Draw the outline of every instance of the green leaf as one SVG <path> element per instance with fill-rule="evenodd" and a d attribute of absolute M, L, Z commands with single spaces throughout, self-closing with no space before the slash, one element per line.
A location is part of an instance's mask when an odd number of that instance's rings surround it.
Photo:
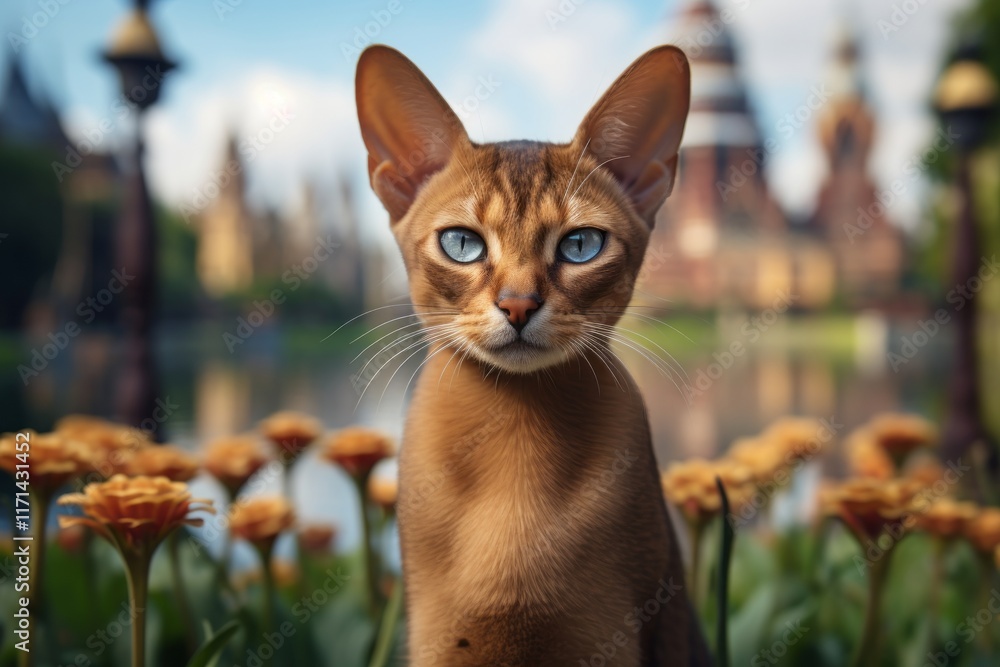
<path fill-rule="evenodd" d="M 719 560 L 717 599 L 716 659 L 720 667 L 729 667 L 728 621 L 729 611 L 728 601 L 729 587 L 729 578 L 735 534 L 732 524 L 727 520 L 730 515 L 730 507 L 725 489 L 721 479 L 717 476 L 715 481 L 720 495 L 722 505 L 721 524 L 722 528 L 721 549 Z"/>
<path fill-rule="evenodd" d="M 207 640 L 198 650 L 189 662 L 187 667 L 215 667 L 215 666 L 222 651 L 228 641 L 236 632 L 240 626 L 237 621 L 231 621 L 220 628 L 217 634 L 213 635 L 210 634 L 210 628 L 206 628 Z"/>
<path fill-rule="evenodd" d="M 403 607 L 403 597 L 404 587 L 402 581 L 396 581 L 388 604 L 383 614 L 376 638 L 376 642 L 373 655 L 369 667 L 385 667 L 389 662 L 396 638 L 396 629 Z"/>
<path fill-rule="evenodd" d="M 776 607 L 777 593 L 775 582 L 764 582 L 739 611 L 730 620 L 729 627 L 731 664 L 738 665 L 750 664 L 755 655 L 764 647 L 772 617 Z"/>

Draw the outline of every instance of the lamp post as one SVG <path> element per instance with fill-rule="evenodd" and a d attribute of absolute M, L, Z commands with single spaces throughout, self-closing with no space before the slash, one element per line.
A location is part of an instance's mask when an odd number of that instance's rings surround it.
<path fill-rule="evenodd" d="M 124 331 L 121 368 L 118 375 L 115 399 L 117 418 L 136 427 L 153 415 L 156 405 L 158 382 L 152 347 L 152 334 L 155 309 L 157 265 L 156 234 L 152 205 L 143 168 L 144 143 L 143 136 L 144 111 L 158 100 L 164 76 L 177 65 L 165 57 L 147 13 L 148 0 L 137 0 L 134 6 L 114 32 L 109 47 L 102 55 L 118 72 L 123 94 L 135 114 L 135 141 L 127 170 L 121 214 L 116 233 L 115 266 L 128 276 L 128 284 L 122 294 L 121 321 Z"/>
<path fill-rule="evenodd" d="M 956 331 L 954 359 L 948 392 L 948 415 L 943 435 L 944 457 L 956 460 L 973 442 L 987 440 L 987 432 L 982 419 L 980 396 L 980 369 L 976 331 L 978 306 L 975 288 L 981 253 L 981 245 L 977 228 L 972 173 L 973 156 L 986 140 L 991 120 L 997 109 L 998 87 L 982 60 L 979 48 L 971 44 L 960 49 L 942 75 L 934 95 L 934 106 L 945 127 L 957 138 L 956 185 L 961 198 L 960 216 L 955 228 L 952 272 L 954 284 L 966 286 L 971 295 L 955 313 Z"/>

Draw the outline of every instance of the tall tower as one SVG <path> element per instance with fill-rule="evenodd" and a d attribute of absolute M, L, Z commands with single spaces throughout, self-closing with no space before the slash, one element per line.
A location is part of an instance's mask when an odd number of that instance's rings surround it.
<path fill-rule="evenodd" d="M 891 202 L 884 203 L 878 199 L 878 191 L 869 171 L 869 159 L 876 132 L 876 121 L 868 103 L 860 62 L 859 48 L 851 32 L 842 26 L 836 35 L 827 86 L 832 92 L 831 98 L 817 117 L 817 133 L 826 156 L 827 175 L 820 191 L 811 227 L 834 250 L 838 284 L 844 296 L 858 306 L 893 295 L 897 290 L 903 263 L 903 247 L 900 233 L 889 221 Z"/>
<path fill-rule="evenodd" d="M 204 288 L 209 295 L 217 297 L 249 286 L 253 278 L 253 232 L 245 202 L 245 183 L 244 166 L 240 158 L 236 138 L 230 138 L 227 147 L 225 161 L 218 173 L 223 175 L 216 184 L 217 194 L 208 205 L 199 221 L 199 238 L 197 254 L 197 272 Z"/>
<path fill-rule="evenodd" d="M 787 228 L 784 216 L 771 197 L 764 174 L 767 158 L 740 74 L 732 35 L 713 3 L 707 0 L 694 0 L 683 9 L 675 24 L 672 41 L 687 53 L 692 69 L 691 107 L 681 146 L 678 175 L 673 192 L 659 215 L 650 246 L 648 289 L 662 296 L 702 306 L 711 305 L 730 295 L 738 301 L 753 300 L 753 294 L 731 294 L 752 289 L 760 271 L 748 252 L 739 250 L 765 234 L 780 234 Z M 727 261 L 734 252 L 743 258 Z"/>

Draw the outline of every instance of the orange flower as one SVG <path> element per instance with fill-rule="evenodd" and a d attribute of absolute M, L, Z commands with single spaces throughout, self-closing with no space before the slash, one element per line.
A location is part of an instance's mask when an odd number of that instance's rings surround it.
<path fill-rule="evenodd" d="M 59 525 L 64 528 L 77 525 L 89 526 L 126 554 L 150 556 L 160 542 L 171 532 L 183 525 L 197 526 L 202 524 L 202 519 L 189 517 L 190 512 L 203 511 L 214 513 L 211 500 L 192 499 L 186 484 L 172 481 L 164 477 L 128 477 L 116 474 L 110 481 L 89 484 L 82 493 L 66 494 L 59 499 L 59 505 L 76 505 L 81 507 L 84 516 L 59 516 Z"/>
<path fill-rule="evenodd" d="M 946 538 L 951 538 L 961 535 L 970 521 L 978 515 L 978 509 L 975 504 L 967 502 L 959 502 L 949 498 L 941 498 L 930 505 L 923 513 L 919 515 L 918 522 L 923 529 L 935 536 Z"/>
<path fill-rule="evenodd" d="M 32 489 L 48 497 L 69 481 L 76 479 L 93 470 L 94 459 L 92 451 L 84 444 L 70 437 L 57 433 L 39 434 L 31 430 L 24 432 L 27 438 L 14 434 L 5 434 L 0 437 L 0 468 L 8 471 L 17 478 L 18 465 L 28 465 L 29 484 Z M 28 449 L 23 449 L 26 441 Z"/>
<path fill-rule="evenodd" d="M 95 460 L 95 468 L 101 475 L 108 477 L 118 472 L 130 452 L 143 448 L 152 443 L 147 433 L 141 430 L 114 423 L 100 418 L 84 415 L 70 415 L 59 420 L 56 424 L 56 432 L 84 443 L 92 449 Z"/>
<path fill-rule="evenodd" d="M 292 457 L 296 456 L 317 438 L 323 431 L 322 426 L 319 421 L 308 415 L 291 411 L 284 411 L 273 414 L 262 422 L 260 426 L 262 433 L 282 450 Z"/>
<path fill-rule="evenodd" d="M 848 437 L 845 446 L 848 469 L 857 477 L 864 478 L 887 480 L 895 476 L 895 465 L 891 457 L 878 444 L 868 430 L 857 430 Z"/>
<path fill-rule="evenodd" d="M 1000 545 L 1000 509 L 992 507 L 980 509 L 977 515 L 969 521 L 965 528 L 965 535 L 971 544 L 979 551 L 985 554 L 992 554 Z"/>
<path fill-rule="evenodd" d="M 336 535 L 336 526 L 326 523 L 313 523 L 302 527 L 299 531 L 298 536 L 299 545 L 302 550 L 309 553 L 318 554 L 324 554 L 330 552 L 330 547 Z"/>
<path fill-rule="evenodd" d="M 357 479 L 362 479 L 368 476 L 373 468 L 378 462 L 392 454 L 394 449 L 391 440 L 383 434 L 377 431 L 361 427 L 351 427 L 342 430 L 332 435 L 327 442 L 324 455 L 329 460 L 338 464 L 346 470 L 349 474 Z"/>
<path fill-rule="evenodd" d="M 230 528 L 234 536 L 242 538 L 261 548 L 269 548 L 280 534 L 292 526 L 295 521 L 294 511 L 291 505 L 283 496 L 266 496 L 237 501 L 230 510 Z"/>
<path fill-rule="evenodd" d="M 824 432 L 824 428 L 820 421 L 811 418 L 795 417 L 786 417 L 776 421 L 767 428 L 762 435 L 763 439 L 771 441 L 778 450 L 785 453 L 790 462 L 797 459 L 808 458 L 821 452 L 824 442 L 821 437 Z"/>
<path fill-rule="evenodd" d="M 205 469 L 223 484 L 233 497 L 252 475 L 269 462 L 270 457 L 253 436 L 245 435 L 241 436 L 232 436 L 214 441 L 206 448 L 203 464 Z"/>
<path fill-rule="evenodd" d="M 919 483 L 923 488 L 928 488 L 932 487 L 939 482 L 945 481 L 945 469 L 937 459 L 929 456 L 920 456 L 909 461 L 903 473 L 904 477 Z"/>
<path fill-rule="evenodd" d="M 367 487 L 367 494 L 369 499 L 376 505 L 387 511 L 392 511 L 396 504 L 398 493 L 398 481 L 396 477 L 389 477 L 379 474 L 370 476 Z"/>
<path fill-rule="evenodd" d="M 721 479 L 729 499 L 732 512 L 737 512 L 739 507 L 751 494 L 753 476 L 750 470 L 743 465 L 729 461 L 709 461 L 701 459 L 693 459 L 671 464 L 661 476 L 661 483 L 665 496 L 669 502 L 680 509 L 688 520 L 694 522 L 703 522 L 717 515 L 722 509 L 721 497 L 716 484 L 716 476 Z"/>
<path fill-rule="evenodd" d="M 822 494 L 821 503 L 826 513 L 840 517 L 862 543 L 876 540 L 886 527 L 896 524 L 911 512 L 913 502 L 919 487 L 909 480 L 882 480 L 867 478 L 855 478 L 827 487 Z"/>
<path fill-rule="evenodd" d="M 286 559 L 275 558 L 271 560 L 270 567 L 271 572 L 275 585 L 281 588 L 285 588 L 293 586 L 299 581 L 301 573 L 297 564 Z"/>
<path fill-rule="evenodd" d="M 748 470 L 756 482 L 772 482 L 777 475 L 789 466 L 795 457 L 783 444 L 777 443 L 771 439 L 758 436 L 738 439 L 734 441 L 725 457 L 734 463 L 744 467 Z"/>
<path fill-rule="evenodd" d="M 898 461 L 917 449 L 932 445 L 938 438 L 937 430 L 930 422 L 920 416 L 895 413 L 887 413 L 872 419 L 867 426 L 876 442 Z"/>
<path fill-rule="evenodd" d="M 129 456 L 125 461 L 122 467 L 122 472 L 129 476 L 162 476 L 174 481 L 185 482 L 191 479 L 197 474 L 199 467 L 197 459 L 192 455 L 182 449 L 168 445 L 161 445 L 142 448 Z"/>
<path fill-rule="evenodd" d="M 301 576 L 301 572 L 296 564 L 285 559 L 273 558 L 268 565 L 274 584 L 279 588 L 286 588 L 292 586 L 298 582 Z M 236 590 L 245 591 L 253 585 L 258 585 L 263 582 L 262 569 L 254 568 L 239 573 L 233 577 L 232 585 Z"/>

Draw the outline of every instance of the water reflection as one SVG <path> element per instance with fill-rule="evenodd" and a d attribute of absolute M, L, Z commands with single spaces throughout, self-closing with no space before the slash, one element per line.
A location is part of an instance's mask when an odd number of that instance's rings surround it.
<path fill-rule="evenodd" d="M 636 352 L 620 346 L 617 351 L 635 376 L 648 405 L 654 442 L 662 461 L 677 458 L 715 455 L 737 437 L 753 434 L 781 415 L 799 414 L 836 419 L 850 428 L 880 411 L 904 408 L 937 417 L 946 379 L 946 342 L 944 335 L 912 362 L 894 371 L 885 364 L 886 323 L 866 314 L 841 326 L 851 340 L 827 347 L 810 345 L 808 332 L 794 335 L 804 339 L 790 345 L 789 325 L 782 321 L 735 357 L 727 352 L 741 337 L 738 326 L 719 321 L 716 345 L 684 341 L 668 348 L 677 358 L 678 373 L 666 374 Z M 407 383 L 423 357 L 419 354 L 409 359 L 386 387 L 386 381 L 406 354 L 392 360 L 360 398 L 363 383 L 351 381 L 369 355 L 351 363 L 366 341 L 349 346 L 316 346 L 322 335 L 262 332 L 256 346 L 231 356 L 212 336 L 177 331 L 166 336 L 160 350 L 164 398 L 174 407 L 159 428 L 163 439 L 190 444 L 254 428 L 259 420 L 278 409 L 294 409 L 318 415 L 330 429 L 362 422 L 397 436 L 402 432 Z M 58 416 L 72 412 L 112 415 L 111 379 L 115 349 L 110 336 L 85 336 L 78 340 L 63 363 L 34 379 L 4 421 L 46 428 Z M 295 334 L 315 341 L 301 350 L 287 342 Z"/>

